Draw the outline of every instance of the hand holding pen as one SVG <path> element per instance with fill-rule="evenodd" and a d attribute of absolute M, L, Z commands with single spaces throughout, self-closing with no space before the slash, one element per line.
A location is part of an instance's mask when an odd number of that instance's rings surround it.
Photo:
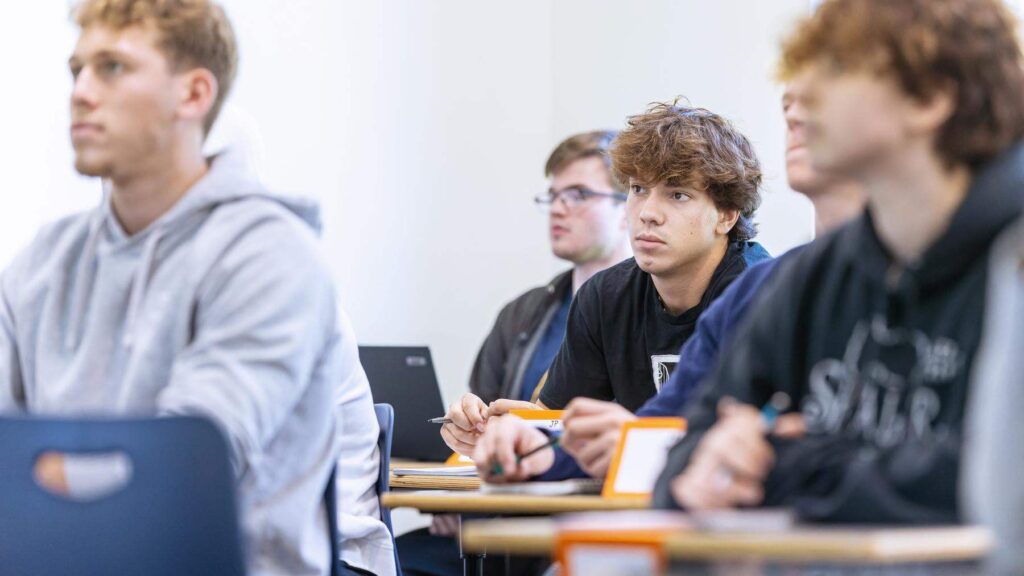
<path fill-rule="evenodd" d="M 679 504 L 691 510 L 730 508 L 738 506 L 759 504 L 764 498 L 763 482 L 774 465 L 775 452 L 765 435 L 799 435 L 803 433 L 802 417 L 795 413 L 783 414 L 791 402 L 786 394 L 777 394 L 760 409 L 731 399 L 723 399 L 718 408 L 719 420 L 706 432 L 695 450 L 687 468 L 672 482 L 672 493 Z"/>
<path fill-rule="evenodd" d="M 551 448 L 557 444 L 557 437 L 552 438 L 515 416 L 507 415 L 489 418 L 485 433 L 481 436 L 473 456 L 482 479 L 492 483 L 525 481 L 531 477 L 547 471 L 554 464 L 554 452 Z"/>
<path fill-rule="evenodd" d="M 440 431 L 443 440 L 454 451 L 460 454 L 471 457 L 477 442 L 484 429 L 488 414 L 487 405 L 478 397 L 471 393 L 466 393 L 456 402 L 450 405 L 446 413 L 443 417 L 431 419 L 432 423 L 442 424 Z"/>

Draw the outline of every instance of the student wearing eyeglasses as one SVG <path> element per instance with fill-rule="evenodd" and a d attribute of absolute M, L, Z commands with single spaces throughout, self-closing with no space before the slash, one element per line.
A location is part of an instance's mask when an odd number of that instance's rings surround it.
<path fill-rule="evenodd" d="M 557 146 L 546 162 L 545 173 L 550 179 L 549 189 L 534 198 L 534 202 L 548 213 L 551 249 L 555 256 L 573 264 L 573 268 L 558 275 L 547 285 L 529 290 L 506 305 L 499 314 L 476 359 L 469 383 L 470 392 L 449 408 L 447 416 L 454 421 L 442 427 L 441 434 L 452 449 L 463 454 L 471 454 L 490 404 L 500 399 L 512 400 L 512 406 L 532 407 L 535 394 L 563 340 L 571 301 L 579 287 L 598 272 L 622 261 L 630 255 L 625 214 L 626 188 L 612 176 L 608 148 L 617 133 L 613 131 L 594 131 L 571 136 Z"/>
<path fill-rule="evenodd" d="M 595 274 L 625 259 L 630 255 L 625 222 L 625 187 L 613 179 L 607 147 L 617 134 L 613 131 L 592 131 L 571 136 L 560 143 L 548 157 L 544 173 L 550 180 L 548 189 L 534 197 L 534 203 L 548 215 L 550 245 L 555 256 L 574 265 L 544 286 L 533 288 L 511 301 L 501 310 L 475 361 L 469 384 L 470 391 L 448 409 L 448 415 L 454 422 L 441 428 L 441 433 L 448 445 L 465 454 L 471 453 L 479 432 L 476 426 L 486 415 L 489 403 L 503 399 L 529 406 L 563 340 L 571 301 L 578 288 Z M 397 540 L 403 573 L 412 576 L 462 574 L 462 565 L 455 540 L 450 537 L 457 532 L 457 517 L 434 516 L 430 528 L 407 533 Z M 513 559 L 508 568 L 511 574 L 537 573 L 542 568 L 531 560 Z M 487 560 L 488 571 L 505 572 L 504 558 L 496 556 Z"/>
<path fill-rule="evenodd" d="M 674 104 L 655 104 L 643 113 L 632 117 L 609 150 L 617 179 L 629 185 L 626 209 L 630 241 L 635 256 L 600 273 L 581 288 L 570 311 L 565 340 L 553 363 L 537 406 L 561 408 L 577 397 L 612 400 L 633 411 L 658 391 L 677 364 L 680 346 L 693 334 L 698 318 L 735 278 L 754 263 L 770 257 L 760 245 L 751 241 L 756 231 L 751 220 L 760 200 L 761 171 L 750 142 L 725 119 L 704 109 Z M 514 419 L 494 418 L 499 411 L 490 406 L 485 432 L 477 443 L 473 458 L 489 481 L 523 480 L 551 467 L 551 450 L 519 463 L 515 462 L 515 450 L 526 450 Z M 491 477 L 489 463 L 500 461 L 506 472 L 501 478 Z"/>

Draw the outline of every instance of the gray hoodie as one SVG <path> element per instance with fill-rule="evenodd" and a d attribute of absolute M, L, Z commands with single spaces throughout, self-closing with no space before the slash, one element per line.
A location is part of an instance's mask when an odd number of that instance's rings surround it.
<path fill-rule="evenodd" d="M 220 424 L 231 445 L 250 574 L 326 574 L 328 570 L 328 532 L 322 498 L 325 484 L 339 453 L 335 419 L 336 388 L 358 365 L 347 367 L 341 351 L 356 345 L 343 335 L 333 285 L 317 247 L 318 211 L 313 204 L 271 196 L 229 152 L 211 159 L 211 170 L 175 206 L 144 230 L 128 237 L 112 213 L 108 196 L 94 211 L 68 217 L 44 228 L 0 278 L 0 410 L 64 416 L 93 415 L 202 414 Z"/>
<path fill-rule="evenodd" d="M 1024 450 L 1024 427 L 1021 420 L 1024 413 L 1024 264 L 1024 219 L 1020 221 L 1000 236 L 991 259 L 982 345 L 973 375 L 962 471 L 962 500 L 970 520 L 983 523 L 992 529 L 996 537 L 996 548 L 986 569 L 987 574 L 1024 574 L 1024 550 L 1020 547 L 1024 536 L 1024 486 L 1021 481 Z"/>

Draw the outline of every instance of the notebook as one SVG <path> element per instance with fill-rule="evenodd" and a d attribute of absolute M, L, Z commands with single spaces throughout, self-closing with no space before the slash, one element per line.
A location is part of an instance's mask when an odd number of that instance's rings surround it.
<path fill-rule="evenodd" d="M 445 467 L 413 468 L 397 467 L 390 470 L 396 476 L 429 476 L 452 477 L 474 477 L 478 474 L 475 466 L 443 466 Z"/>

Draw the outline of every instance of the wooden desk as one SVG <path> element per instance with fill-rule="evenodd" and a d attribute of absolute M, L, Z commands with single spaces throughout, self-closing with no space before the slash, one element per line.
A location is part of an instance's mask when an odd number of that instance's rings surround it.
<path fill-rule="evenodd" d="M 419 476 L 397 476 L 391 473 L 389 477 L 389 486 L 393 489 L 409 489 L 424 490 L 428 489 L 441 490 L 479 490 L 481 482 L 478 477 Z M 445 463 L 438 463 L 396 459 L 391 462 L 391 468 L 438 468 L 445 467 Z"/>
<path fill-rule="evenodd" d="M 672 560 L 707 561 L 749 559 L 790 563 L 843 563 L 888 564 L 932 562 L 951 562 L 980 559 L 990 550 L 992 542 L 989 532 L 981 527 L 958 526 L 927 528 L 846 528 L 799 526 L 791 530 L 756 534 L 728 532 L 677 531 L 666 535 L 665 550 Z M 558 520 L 553 517 L 467 521 L 463 527 L 462 544 L 466 551 L 486 551 L 525 555 L 553 555 L 559 528 Z"/>
<path fill-rule="evenodd" d="M 739 557 L 795 562 L 825 562 L 848 563 L 853 562 L 878 564 L 948 562 L 979 559 L 985 556 L 992 547 L 991 534 L 983 528 L 974 526 L 959 526 L 908 528 L 879 527 L 847 528 L 799 526 L 792 531 L 754 534 L 698 532 L 674 534 L 665 542 L 669 557 L 702 560 L 733 559 Z"/>
<path fill-rule="evenodd" d="M 594 495 L 542 496 L 511 494 L 483 494 L 476 492 L 431 490 L 431 491 L 397 492 L 388 492 L 382 496 L 382 503 L 389 508 L 411 507 L 423 512 L 440 513 L 469 513 L 531 515 L 589 511 L 632 510 L 647 508 L 647 500 L 610 500 Z"/>
<path fill-rule="evenodd" d="M 558 522 L 549 516 L 539 518 L 525 518 L 466 521 L 463 526 L 462 545 L 468 551 L 480 552 L 484 551 L 526 556 L 553 556 L 558 528 Z"/>

